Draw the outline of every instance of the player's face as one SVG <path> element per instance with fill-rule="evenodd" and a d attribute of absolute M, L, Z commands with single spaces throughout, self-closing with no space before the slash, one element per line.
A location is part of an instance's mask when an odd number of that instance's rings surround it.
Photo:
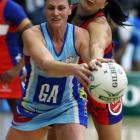
<path fill-rule="evenodd" d="M 71 8 L 67 0 L 47 0 L 46 3 L 45 9 L 45 13 L 47 20 L 48 24 L 54 27 L 54 28 L 57 27 L 57 28 L 61 26 L 64 26 L 67 22 L 68 17 L 71 13 Z"/>
<path fill-rule="evenodd" d="M 93 12 L 96 11 L 100 9 L 103 9 L 106 5 L 107 4 L 107 0 L 80 0 L 80 4 L 84 10 L 85 11 L 92 13 L 93 10 Z"/>

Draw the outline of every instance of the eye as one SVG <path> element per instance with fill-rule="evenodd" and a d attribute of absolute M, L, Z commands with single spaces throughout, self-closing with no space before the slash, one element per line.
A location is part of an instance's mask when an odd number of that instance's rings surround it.
<path fill-rule="evenodd" d="M 60 11 L 64 11 L 62 10 L 67 9 L 63 6 L 59 6 L 58 9 Z"/>
<path fill-rule="evenodd" d="M 47 8 L 49 10 L 54 10 L 54 6 L 49 5 Z"/>

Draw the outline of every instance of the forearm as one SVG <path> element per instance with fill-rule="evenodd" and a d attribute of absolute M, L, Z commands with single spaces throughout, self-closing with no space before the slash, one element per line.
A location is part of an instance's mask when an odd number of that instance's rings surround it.
<path fill-rule="evenodd" d="M 111 42 L 112 40 L 112 35 L 111 30 L 109 25 L 104 17 L 100 17 L 102 18 L 97 18 L 96 21 L 95 21 L 91 24 L 90 25 L 88 29 L 89 29 L 90 35 L 90 46 L 91 52 L 90 50 L 91 58 L 92 59 L 99 58 L 103 58 L 104 54 L 104 51 L 108 46 Z"/>
<path fill-rule="evenodd" d="M 94 44 L 91 45 L 90 54 L 90 60 L 98 58 L 103 58 L 104 52 L 104 48 L 98 43 Z"/>
<path fill-rule="evenodd" d="M 14 65 L 14 68 L 17 72 L 19 74 L 24 65 L 24 59 L 23 57 L 15 67 Z"/>
<path fill-rule="evenodd" d="M 47 61 L 40 65 L 42 70 L 50 76 L 59 77 L 63 77 L 73 75 L 76 73 L 74 72 L 77 66 L 77 64 L 75 64 L 69 63 L 69 64 L 57 61 L 51 60 L 47 60 Z"/>

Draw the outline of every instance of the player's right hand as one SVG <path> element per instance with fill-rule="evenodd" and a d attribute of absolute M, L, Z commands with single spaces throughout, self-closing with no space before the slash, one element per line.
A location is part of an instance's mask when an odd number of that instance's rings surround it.
<path fill-rule="evenodd" d="M 87 88 L 89 85 L 91 81 L 90 82 L 89 76 L 93 75 L 92 74 L 92 71 L 89 70 L 88 64 L 84 63 L 80 64 L 76 64 L 75 70 L 74 71 L 74 75 L 85 88 Z"/>

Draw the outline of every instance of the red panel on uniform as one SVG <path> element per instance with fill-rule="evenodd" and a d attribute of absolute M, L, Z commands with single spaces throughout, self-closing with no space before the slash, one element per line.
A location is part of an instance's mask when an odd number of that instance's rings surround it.
<path fill-rule="evenodd" d="M 18 77 L 16 78 L 12 81 L 10 85 L 8 85 L 0 84 L 0 97 L 1 99 L 4 98 L 2 99 L 9 98 L 20 98 L 22 93 L 22 92 L 21 88 L 22 90 L 20 83 L 20 78 Z"/>

